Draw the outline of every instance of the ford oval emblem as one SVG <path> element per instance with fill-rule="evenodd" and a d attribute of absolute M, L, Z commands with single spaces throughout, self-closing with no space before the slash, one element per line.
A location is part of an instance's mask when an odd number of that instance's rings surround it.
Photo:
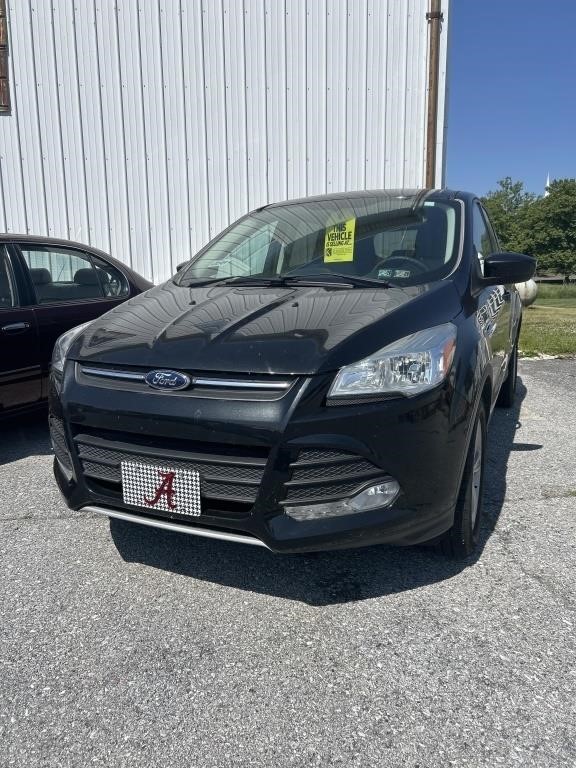
<path fill-rule="evenodd" d="M 160 390 L 181 390 L 186 388 L 190 385 L 191 381 L 190 377 L 185 374 L 170 370 L 151 370 L 145 377 L 146 383 L 152 388 Z"/>

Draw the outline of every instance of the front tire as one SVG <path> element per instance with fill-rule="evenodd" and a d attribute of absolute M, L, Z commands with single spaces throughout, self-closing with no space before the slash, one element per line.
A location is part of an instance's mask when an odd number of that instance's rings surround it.
<path fill-rule="evenodd" d="M 514 405 L 517 381 L 518 342 L 516 341 L 512 349 L 508 365 L 507 376 L 501 387 L 496 403 L 498 407 L 510 408 Z"/>
<path fill-rule="evenodd" d="M 485 467 L 487 422 L 484 405 L 480 405 L 477 415 L 467 455 L 462 482 L 455 511 L 454 524 L 440 542 L 441 551 L 448 557 L 455 559 L 467 558 L 474 552 L 478 545 L 481 519 Z"/>

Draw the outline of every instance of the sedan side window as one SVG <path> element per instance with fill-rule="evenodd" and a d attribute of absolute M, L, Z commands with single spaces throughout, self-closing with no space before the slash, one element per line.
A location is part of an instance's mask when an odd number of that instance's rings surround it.
<path fill-rule="evenodd" d="M 29 270 L 36 294 L 37 300 L 40 304 L 59 302 L 103 298 L 104 290 L 98 273 L 87 255 L 78 251 L 64 248 L 60 249 L 49 247 L 26 244 L 21 251 Z"/>
<path fill-rule="evenodd" d="M 12 308 L 17 306 L 18 302 L 14 277 L 12 273 L 5 249 L 4 247 L 0 247 L 0 309 L 5 308 Z"/>
<path fill-rule="evenodd" d="M 479 263 L 481 273 L 484 274 L 484 258 L 495 252 L 495 247 L 489 230 L 479 205 L 476 203 L 473 209 L 473 243 Z"/>
<path fill-rule="evenodd" d="M 128 297 L 129 293 L 129 285 L 127 279 L 120 271 L 103 260 L 93 256 L 92 260 L 97 273 L 105 295 L 107 297 L 117 298 Z"/>

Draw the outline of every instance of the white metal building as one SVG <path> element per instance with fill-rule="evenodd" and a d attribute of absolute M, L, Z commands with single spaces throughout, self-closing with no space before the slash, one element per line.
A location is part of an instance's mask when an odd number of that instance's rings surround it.
<path fill-rule="evenodd" d="M 429 35 L 428 0 L 95 0 L 6 0 L 7 60 L 1 92 L 10 97 L 0 118 L 0 230 L 64 237 L 97 245 L 158 283 L 228 223 L 247 211 L 272 201 L 334 191 L 424 185 L 425 174 Z M 443 180 L 448 0 L 443 0 L 437 127 L 436 184 Z"/>

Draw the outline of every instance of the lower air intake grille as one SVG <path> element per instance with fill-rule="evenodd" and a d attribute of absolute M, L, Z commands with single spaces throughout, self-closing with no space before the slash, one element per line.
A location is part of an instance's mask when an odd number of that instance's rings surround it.
<path fill-rule="evenodd" d="M 201 494 L 205 508 L 223 512 L 217 516 L 241 517 L 249 514 L 258 494 L 266 463 L 266 457 L 261 449 L 255 449 L 255 455 L 249 455 L 249 449 L 244 449 L 235 455 L 228 452 L 217 452 L 221 445 L 206 446 L 207 450 L 183 451 L 182 446 L 172 449 L 163 446 L 167 441 L 159 437 L 160 447 L 151 439 L 144 444 L 133 444 L 137 437 L 123 434 L 119 436 L 124 439 L 110 439 L 110 433 L 105 437 L 81 433 L 74 437 L 75 448 L 85 477 L 98 483 L 108 492 L 122 499 L 121 472 L 121 463 L 125 461 L 196 471 L 200 474 Z"/>
<path fill-rule="evenodd" d="M 318 503 L 350 497 L 371 480 L 382 477 L 383 471 L 372 463 L 355 454 L 328 449 L 313 449 L 301 450 L 296 460 L 290 464 L 290 479 L 286 484 L 286 495 L 283 505 L 310 503 Z"/>
<path fill-rule="evenodd" d="M 72 462 L 70 454 L 67 447 L 63 422 L 59 419 L 53 416 L 50 416 L 49 421 L 50 435 L 53 449 L 56 457 L 63 466 L 70 471 L 72 471 Z"/>

